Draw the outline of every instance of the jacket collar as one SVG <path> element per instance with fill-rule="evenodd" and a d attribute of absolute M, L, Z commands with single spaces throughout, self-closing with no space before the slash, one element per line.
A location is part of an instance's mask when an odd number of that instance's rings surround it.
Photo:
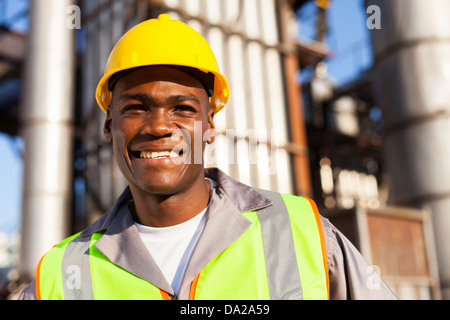
<path fill-rule="evenodd" d="M 205 170 L 206 176 L 216 181 L 217 183 L 217 188 L 215 189 L 221 190 L 225 193 L 237 209 L 241 212 L 251 211 L 260 209 L 268 206 L 272 204 L 271 200 L 268 199 L 258 192 L 253 188 L 235 180 L 230 177 L 226 174 L 220 170 L 216 168 L 209 168 Z"/>
<path fill-rule="evenodd" d="M 273 203 L 254 189 L 235 180 L 216 168 L 206 169 L 206 176 L 216 181 L 216 187 L 211 191 L 209 207 L 205 227 L 187 268 L 181 285 L 179 298 L 188 299 L 190 284 L 206 265 L 241 236 L 249 227 L 252 223 L 240 213 L 255 210 L 269 206 Z M 103 236 L 95 243 L 95 247 L 99 249 L 110 261 L 173 295 L 173 290 L 165 278 L 143 242 L 134 223 L 128 204 L 134 199 L 128 186 L 111 209 L 102 217 L 82 232 L 80 236 L 89 236 L 97 232 L 104 232 Z"/>

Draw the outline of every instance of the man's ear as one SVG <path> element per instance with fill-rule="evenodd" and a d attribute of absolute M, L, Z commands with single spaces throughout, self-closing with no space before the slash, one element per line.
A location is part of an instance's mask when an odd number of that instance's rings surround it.
<path fill-rule="evenodd" d="M 208 144 L 212 144 L 215 140 L 215 133 L 214 116 L 214 109 L 213 111 L 212 107 L 208 113 L 208 124 L 207 137 L 206 141 Z"/>
<path fill-rule="evenodd" d="M 111 128 L 112 120 L 109 106 L 107 109 L 107 113 L 105 121 L 103 130 L 105 139 L 109 142 L 112 142 L 112 135 Z"/>

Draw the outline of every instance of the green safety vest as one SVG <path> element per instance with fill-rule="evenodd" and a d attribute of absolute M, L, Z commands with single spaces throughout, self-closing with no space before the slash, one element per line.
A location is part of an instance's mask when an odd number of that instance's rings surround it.
<path fill-rule="evenodd" d="M 241 213 L 253 223 L 237 240 L 208 263 L 191 284 L 189 299 L 259 300 L 276 299 L 329 299 L 329 287 L 326 246 L 319 214 L 315 203 L 307 198 L 264 191 L 263 194 L 275 203 L 271 206 L 258 210 Z M 170 299 L 168 294 L 145 280 L 110 262 L 94 244 L 102 237 L 102 233 L 94 233 L 90 239 L 81 241 L 78 233 L 66 239 L 51 249 L 41 260 L 37 268 L 36 281 L 36 294 L 38 299 Z M 72 277 L 78 274 L 90 280 L 80 282 Z M 71 261 L 77 261 L 77 265 L 70 265 Z"/>

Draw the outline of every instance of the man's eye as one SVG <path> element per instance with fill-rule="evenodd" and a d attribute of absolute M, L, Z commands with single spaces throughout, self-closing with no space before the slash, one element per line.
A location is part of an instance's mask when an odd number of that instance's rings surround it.
<path fill-rule="evenodd" d="M 146 111 L 147 109 L 142 105 L 136 104 L 132 104 L 134 105 L 129 105 L 125 106 L 122 110 L 123 112 L 132 111 Z"/>
<path fill-rule="evenodd" d="M 188 112 L 195 113 L 196 111 L 196 109 L 190 106 L 184 105 L 179 105 L 174 108 L 175 111 Z"/>

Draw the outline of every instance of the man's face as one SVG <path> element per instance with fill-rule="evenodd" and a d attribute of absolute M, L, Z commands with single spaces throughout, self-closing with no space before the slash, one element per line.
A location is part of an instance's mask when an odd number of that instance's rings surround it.
<path fill-rule="evenodd" d="M 213 112 L 210 108 L 207 94 L 198 80 L 183 72 L 172 68 L 152 66 L 138 69 L 120 78 L 113 91 L 111 105 L 108 110 L 104 128 L 105 139 L 112 142 L 116 162 L 132 188 L 138 188 L 148 193 L 169 195 L 181 192 L 204 178 L 204 170 L 203 163 L 194 163 L 194 154 L 199 153 L 193 149 L 201 147 L 202 156 L 205 145 L 205 141 L 198 145 L 194 144 L 194 129 L 196 125 L 196 134 L 204 134 L 206 130 L 214 128 L 213 119 Z M 201 132 L 198 130 L 201 122 Z"/>

